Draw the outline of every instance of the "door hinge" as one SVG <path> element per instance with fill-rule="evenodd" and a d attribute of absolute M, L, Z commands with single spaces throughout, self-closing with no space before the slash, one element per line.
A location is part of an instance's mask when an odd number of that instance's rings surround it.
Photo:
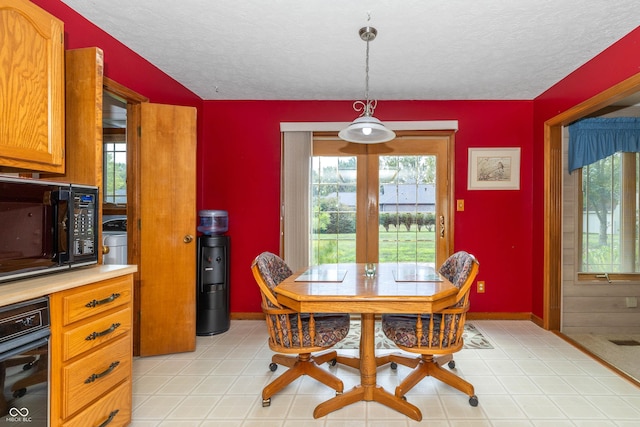
<path fill-rule="evenodd" d="M 139 138 L 141 138 L 141 126 L 137 126 L 137 133 Z"/>
<path fill-rule="evenodd" d="M 139 219 L 138 218 L 137 223 L 138 230 L 141 230 L 141 219 Z"/>

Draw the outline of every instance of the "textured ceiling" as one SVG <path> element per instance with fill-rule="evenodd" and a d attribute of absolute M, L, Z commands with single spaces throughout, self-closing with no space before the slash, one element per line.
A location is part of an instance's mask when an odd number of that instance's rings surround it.
<path fill-rule="evenodd" d="M 359 28 L 368 24 L 378 29 L 378 37 L 370 43 L 370 96 L 377 99 L 410 100 L 533 99 L 574 70 L 640 25 L 640 8 L 637 0 L 316 0 L 108 0 L 61 0 L 204 99 L 299 100 L 351 100 L 364 98 L 366 44 L 358 36 Z"/>

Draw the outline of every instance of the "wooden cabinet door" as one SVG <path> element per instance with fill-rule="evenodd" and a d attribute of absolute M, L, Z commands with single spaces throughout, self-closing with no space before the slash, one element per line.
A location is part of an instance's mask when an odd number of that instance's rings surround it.
<path fill-rule="evenodd" d="M 191 351 L 195 350 L 196 266 L 196 108 L 190 107 L 142 103 L 134 107 L 140 109 L 140 121 L 137 133 L 139 140 L 133 156 L 139 157 L 134 163 L 138 169 L 131 178 L 135 179 L 139 200 L 135 200 L 136 211 L 129 218 L 137 238 L 130 235 L 130 242 L 139 242 L 139 247 L 131 248 L 139 254 L 139 284 L 137 297 L 139 305 L 139 355 L 146 356 Z"/>
<path fill-rule="evenodd" d="M 68 182 L 102 187 L 103 171 L 102 121 L 103 117 L 102 105 L 103 93 L 103 72 L 104 66 L 103 51 L 97 47 L 81 48 L 65 51 L 66 112 L 65 117 L 66 141 L 66 170 L 63 176 L 44 175 L 45 179 L 57 179 Z M 104 199 L 101 194 L 100 201 Z"/>
<path fill-rule="evenodd" d="M 0 0 L 0 90 L 3 99 L 0 103 L 0 170 L 23 169 L 33 171 L 64 172 L 64 37 L 63 22 L 26 0 Z"/>

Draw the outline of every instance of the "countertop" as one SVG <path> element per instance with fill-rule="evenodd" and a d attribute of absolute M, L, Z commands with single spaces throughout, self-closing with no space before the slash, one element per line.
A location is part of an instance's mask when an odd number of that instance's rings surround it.
<path fill-rule="evenodd" d="M 0 283 L 0 306 L 12 304 L 62 291 L 95 282 L 134 273 L 138 270 L 136 265 L 97 265 L 95 266 L 83 267 L 60 273 L 60 272 L 44 275 L 32 278 Z"/>

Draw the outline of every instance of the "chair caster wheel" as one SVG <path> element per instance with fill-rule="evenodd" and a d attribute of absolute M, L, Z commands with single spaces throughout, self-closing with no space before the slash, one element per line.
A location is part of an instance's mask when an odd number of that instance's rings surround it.
<path fill-rule="evenodd" d="M 478 399 L 476 395 L 474 395 L 469 398 L 469 404 L 473 407 L 477 407 L 478 405 Z"/>
<path fill-rule="evenodd" d="M 333 367 L 334 366 L 337 364 L 337 359 L 335 358 L 328 361 L 329 366 Z"/>
<path fill-rule="evenodd" d="M 271 402 L 271 401 L 270 397 L 269 399 L 263 399 L 262 402 L 262 407 L 269 407 Z"/>
<path fill-rule="evenodd" d="M 454 360 L 452 360 L 448 362 L 448 367 L 451 369 L 455 369 L 456 364 Z"/>
<path fill-rule="evenodd" d="M 407 401 L 407 399 L 405 395 L 399 397 L 404 401 Z"/>
<path fill-rule="evenodd" d="M 269 368 L 271 372 L 275 372 L 276 371 L 278 366 L 277 364 L 272 362 L 271 364 L 270 362 Z"/>
<path fill-rule="evenodd" d="M 398 365 L 397 364 L 396 362 L 391 362 L 390 367 L 392 370 L 396 370 Z"/>
<path fill-rule="evenodd" d="M 343 394 L 344 393 L 340 391 L 336 391 L 335 394 L 335 396 L 338 396 Z"/>
<path fill-rule="evenodd" d="M 22 397 L 27 394 L 27 390 L 26 388 L 22 388 L 13 392 L 13 396 L 14 398 L 18 398 Z"/>

